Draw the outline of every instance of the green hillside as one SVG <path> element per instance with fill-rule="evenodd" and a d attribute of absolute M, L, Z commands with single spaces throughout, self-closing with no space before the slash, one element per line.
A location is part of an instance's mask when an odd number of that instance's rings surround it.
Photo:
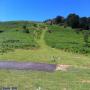
<path fill-rule="evenodd" d="M 0 26 L 0 30 L 4 32 L 1 32 L 0 35 L 0 61 L 8 61 L 27 62 L 38 62 L 42 63 L 59 64 L 69 65 L 73 66 L 71 67 L 66 71 L 56 71 L 51 73 L 47 72 L 43 72 L 27 70 L 5 70 L 1 69 L 0 72 L 0 87 L 6 86 L 7 87 L 18 87 L 19 90 L 39 90 L 37 89 L 44 90 L 89 90 L 90 88 L 90 49 L 89 44 L 87 48 L 83 40 L 83 32 L 81 32 L 78 34 L 73 30 L 70 28 L 64 28 L 60 26 L 52 25 L 52 26 L 41 23 L 37 23 L 31 24 L 31 22 L 28 24 L 20 24 L 20 22 L 15 23 L 14 21 L 15 25 L 13 28 L 11 28 L 12 24 L 8 25 L 8 27 L 7 29 L 5 22 L 5 28 L 1 23 Z M 29 30 L 29 33 L 23 32 L 23 25 L 24 25 L 26 25 L 28 30 Z M 19 27 L 17 24 L 17 23 L 19 23 Z"/>
<path fill-rule="evenodd" d="M 51 30 L 51 34 L 48 30 L 45 35 L 45 40 L 47 44 L 53 48 L 61 49 L 68 52 L 80 53 L 85 54 L 90 53 L 90 43 L 89 44 L 88 42 L 88 46 L 85 46 L 84 38 L 83 33 L 88 31 L 83 30 L 85 31 L 81 31 L 77 33 L 75 29 L 72 29 L 67 27 L 67 28 L 56 26 L 51 26 L 50 25 L 49 30 Z M 90 38 L 89 37 L 89 42 L 90 42 Z"/>

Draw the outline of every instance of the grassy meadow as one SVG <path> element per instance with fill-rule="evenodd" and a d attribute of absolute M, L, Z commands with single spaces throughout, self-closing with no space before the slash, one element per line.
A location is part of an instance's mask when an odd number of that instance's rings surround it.
<path fill-rule="evenodd" d="M 27 25 L 26 22 L 13 22 L 13 24 L 12 26 L 12 22 L 6 23 L 4 21 L 4 24 L 1 23 L 0 26 L 0 30 L 4 32 L 1 32 L 0 35 L 0 61 L 8 61 L 27 62 L 38 62 L 54 64 L 62 64 L 71 65 L 73 66 L 66 71 L 58 71 L 50 73 L 48 72 L 43 72 L 27 70 L 28 71 L 22 70 L 0 70 L 0 88 L 5 86 L 6 87 L 18 87 L 19 90 L 90 90 L 90 46 L 86 47 L 84 42 L 82 32 L 81 32 L 78 34 L 73 30 L 70 28 L 66 28 L 59 26 L 52 25 L 54 26 L 52 26 L 46 25 L 42 23 L 29 23 L 28 21 Z M 23 32 L 22 26 L 24 25 L 25 24 L 26 24 L 29 31 L 29 33 L 27 33 Z"/>

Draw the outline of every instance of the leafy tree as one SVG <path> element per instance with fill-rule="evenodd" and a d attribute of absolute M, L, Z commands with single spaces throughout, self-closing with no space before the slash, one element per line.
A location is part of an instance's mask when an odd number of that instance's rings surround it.
<path fill-rule="evenodd" d="M 62 16 L 58 16 L 54 19 L 56 24 L 64 23 L 64 17 Z"/>
<path fill-rule="evenodd" d="M 32 25 L 35 27 L 39 27 L 38 26 L 36 23 Z"/>
<path fill-rule="evenodd" d="M 88 22 L 88 18 L 87 17 L 84 17 L 80 18 L 80 28 L 84 28 L 82 29 L 87 30 L 89 29 Z"/>
<path fill-rule="evenodd" d="M 87 18 L 89 29 L 90 27 L 90 17 Z"/>
<path fill-rule="evenodd" d="M 29 33 L 29 28 L 28 30 L 25 24 L 23 27 L 23 32 L 28 33 Z"/>
<path fill-rule="evenodd" d="M 73 28 L 78 28 L 79 26 L 79 16 L 75 14 L 69 14 L 66 20 L 68 26 L 72 27 Z"/>

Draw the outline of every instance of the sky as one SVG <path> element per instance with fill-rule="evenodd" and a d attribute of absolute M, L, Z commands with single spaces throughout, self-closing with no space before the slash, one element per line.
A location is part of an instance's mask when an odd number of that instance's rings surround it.
<path fill-rule="evenodd" d="M 81 17 L 88 16 L 86 17 L 90 16 L 90 0 L 0 0 L 0 21 L 4 21 L 19 20 L 28 20 L 37 21 L 41 21 L 51 18 L 53 18 L 59 15 L 66 17 L 69 13 L 75 13 L 81 16 Z"/>

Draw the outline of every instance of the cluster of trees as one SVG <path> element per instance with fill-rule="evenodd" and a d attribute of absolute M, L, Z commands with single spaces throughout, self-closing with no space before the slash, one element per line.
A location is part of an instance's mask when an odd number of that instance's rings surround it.
<path fill-rule="evenodd" d="M 90 28 L 90 17 L 80 17 L 79 15 L 72 13 L 73 14 L 69 14 L 65 19 L 63 16 L 58 16 L 52 19 L 45 20 L 44 22 L 52 25 L 53 24 L 61 25 L 73 27 L 71 28 L 80 28 L 82 30 L 89 30 Z"/>
<path fill-rule="evenodd" d="M 83 33 L 83 35 L 84 41 L 86 46 L 88 46 L 88 40 L 90 33 L 90 17 L 80 17 L 79 15 L 73 13 L 69 14 L 65 19 L 63 16 L 58 16 L 52 19 L 45 20 L 44 23 L 50 24 L 51 25 L 55 24 L 56 25 L 60 25 L 61 27 L 61 25 L 65 27 L 69 26 L 70 27 L 76 30 L 77 34 L 79 31 L 87 30 L 87 31 Z"/>

